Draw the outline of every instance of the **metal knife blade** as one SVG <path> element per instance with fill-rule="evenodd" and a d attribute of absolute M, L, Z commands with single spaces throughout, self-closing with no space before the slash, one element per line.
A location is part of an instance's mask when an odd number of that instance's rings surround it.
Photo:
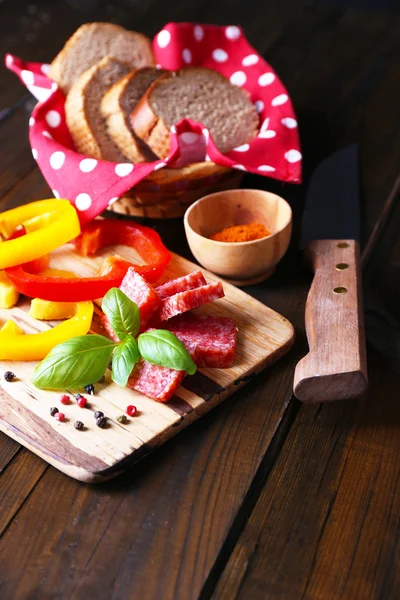
<path fill-rule="evenodd" d="M 313 240 L 334 239 L 338 238 L 360 240 L 359 195 L 358 156 L 358 149 L 356 143 L 336 152 L 320 163 L 312 175 L 308 189 L 302 221 L 301 236 L 301 248 L 305 247 L 307 243 Z"/>

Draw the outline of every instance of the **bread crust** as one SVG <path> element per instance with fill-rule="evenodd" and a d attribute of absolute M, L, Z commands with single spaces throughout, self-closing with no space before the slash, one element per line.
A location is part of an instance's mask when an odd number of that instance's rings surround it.
<path fill-rule="evenodd" d="M 84 24 L 78 28 L 72 36 L 67 41 L 60 53 L 55 57 L 50 66 L 49 77 L 58 83 L 61 90 L 67 94 L 74 81 L 70 81 L 66 73 L 66 65 L 69 59 L 71 51 L 77 46 L 82 38 L 91 33 L 105 33 L 109 37 L 119 35 L 135 36 L 135 41 L 140 43 L 142 47 L 142 52 L 144 56 L 144 60 L 142 64 L 130 65 L 132 67 L 154 66 L 155 62 L 153 53 L 151 40 L 144 35 L 133 31 L 129 31 L 121 26 L 112 23 L 95 22 Z M 80 76 L 82 72 L 77 72 L 75 80 Z M 99 56 L 98 60 L 108 53 L 106 51 L 103 56 Z"/>
<path fill-rule="evenodd" d="M 170 128 L 161 117 L 154 112 L 151 105 L 151 96 L 154 90 L 165 81 L 173 77 L 179 77 L 185 72 L 199 70 L 203 70 L 203 67 L 186 67 L 178 71 L 168 73 L 159 77 L 148 89 L 146 93 L 141 99 L 130 115 L 130 122 L 132 127 L 135 132 L 151 149 L 159 158 L 167 158 L 170 148 Z M 257 134 L 258 128 L 258 116 L 254 107 L 254 138 Z M 213 74 L 225 79 L 219 72 L 212 71 Z"/>
<path fill-rule="evenodd" d="M 120 80 L 109 89 L 103 97 L 101 104 L 101 113 L 106 122 L 108 133 L 121 152 L 130 160 L 135 163 L 148 162 L 156 159 L 156 157 L 150 149 L 145 148 L 145 143 L 139 138 L 134 135 L 127 121 L 125 114 L 121 105 L 121 99 L 132 79 L 144 69 L 135 69 Z"/>
<path fill-rule="evenodd" d="M 67 96 L 65 104 L 65 112 L 67 125 L 72 137 L 77 150 L 79 152 L 94 158 L 103 159 L 101 148 L 92 130 L 86 114 L 85 105 L 87 88 L 93 78 L 101 68 L 114 59 L 110 56 L 105 58 L 83 73 L 73 85 Z M 116 155 L 112 159 L 116 162 L 126 162 L 126 157 L 116 149 Z M 106 160 L 111 160 L 110 156 Z"/>
<path fill-rule="evenodd" d="M 151 149 L 159 158 L 165 158 L 168 156 L 170 147 L 170 129 L 163 120 L 159 116 L 155 114 L 150 104 L 150 97 L 153 90 L 161 81 L 169 78 L 172 74 L 168 73 L 161 76 L 152 84 L 133 110 L 130 116 L 130 122 L 132 127 L 135 132 Z"/>

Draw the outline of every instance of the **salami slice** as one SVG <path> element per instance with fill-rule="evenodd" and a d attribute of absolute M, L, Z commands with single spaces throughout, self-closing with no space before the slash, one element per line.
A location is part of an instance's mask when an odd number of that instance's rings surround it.
<path fill-rule="evenodd" d="M 164 403 L 168 401 L 173 395 L 184 378 L 185 372 L 158 366 L 141 359 L 134 369 L 132 374 L 128 381 L 128 387 L 142 393 L 151 398 Z"/>
<path fill-rule="evenodd" d="M 102 313 L 101 319 L 101 323 L 103 327 L 106 331 L 110 339 L 116 342 L 120 342 L 120 340 L 114 331 L 106 315 Z"/>
<path fill-rule="evenodd" d="M 161 322 L 183 313 L 223 297 L 224 295 L 223 287 L 221 282 L 217 282 L 201 286 L 194 289 L 178 293 L 162 300 L 158 315 Z"/>
<path fill-rule="evenodd" d="M 120 289 L 134 302 L 139 306 L 142 324 L 146 323 L 152 315 L 156 312 L 160 305 L 161 299 L 159 295 L 150 283 L 149 283 L 139 274 L 133 268 L 129 268 L 121 284 Z"/>
<path fill-rule="evenodd" d="M 183 276 L 169 281 L 155 288 L 157 292 L 162 299 L 169 297 L 181 292 L 186 291 L 205 285 L 207 283 L 201 271 L 195 271 Z"/>
<path fill-rule="evenodd" d="M 235 322 L 231 319 L 227 317 L 223 317 L 196 315 L 187 313 L 173 318 L 164 326 L 170 331 L 175 334 L 180 341 L 184 344 L 194 361 L 198 367 L 229 368 L 234 364 L 238 331 Z"/>

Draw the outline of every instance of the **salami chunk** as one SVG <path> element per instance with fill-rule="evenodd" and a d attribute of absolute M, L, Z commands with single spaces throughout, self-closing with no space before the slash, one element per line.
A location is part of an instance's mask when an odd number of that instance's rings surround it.
<path fill-rule="evenodd" d="M 228 368 L 233 365 L 235 357 L 237 338 L 237 328 L 235 322 L 231 319 L 227 317 L 206 316 L 200 315 L 200 316 L 187 313 L 173 318 L 164 326 L 170 331 L 184 344 L 194 361 L 198 367 Z"/>
<path fill-rule="evenodd" d="M 134 302 L 139 306 L 142 324 L 146 323 L 159 307 L 161 302 L 161 299 L 159 295 L 150 283 L 149 283 L 139 274 L 133 268 L 129 268 L 121 284 L 120 289 Z"/>
<path fill-rule="evenodd" d="M 114 331 L 106 315 L 104 313 L 101 317 L 101 323 L 103 327 L 106 331 L 110 339 L 116 342 L 120 342 L 120 340 L 117 335 Z"/>
<path fill-rule="evenodd" d="M 185 372 L 158 366 L 141 359 L 134 369 L 128 381 L 128 387 L 144 394 L 149 397 L 161 402 L 166 402 L 172 397 L 184 378 Z"/>
<path fill-rule="evenodd" d="M 218 282 L 201 286 L 194 289 L 178 293 L 162 300 L 158 315 L 161 322 L 183 313 L 223 297 L 224 293 L 222 283 Z"/>
<path fill-rule="evenodd" d="M 201 271 L 195 271 L 186 275 L 169 281 L 155 288 L 162 299 L 169 297 L 181 292 L 190 290 L 201 286 L 206 285 L 206 281 Z"/>

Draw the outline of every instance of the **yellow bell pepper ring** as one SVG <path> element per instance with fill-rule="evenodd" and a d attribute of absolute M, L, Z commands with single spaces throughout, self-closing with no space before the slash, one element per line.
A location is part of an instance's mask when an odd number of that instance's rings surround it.
<path fill-rule="evenodd" d="M 80 233 L 80 225 L 76 210 L 68 200 L 59 200 L 50 199 L 35 202 L 15 208 L 0 214 L 0 237 L 9 238 L 19 225 L 26 224 L 27 234 L 13 239 L 8 239 L 0 244 L 0 269 L 16 266 L 35 259 L 53 250 L 77 237 Z"/>
<path fill-rule="evenodd" d="M 77 311 L 75 316 L 51 329 L 40 333 L 23 335 L 16 335 L 7 331 L 0 331 L 0 360 L 34 361 L 43 359 L 55 346 L 64 342 L 73 337 L 84 335 L 89 331 L 91 325 L 93 313 L 93 303 L 89 301 L 77 303 Z"/>

